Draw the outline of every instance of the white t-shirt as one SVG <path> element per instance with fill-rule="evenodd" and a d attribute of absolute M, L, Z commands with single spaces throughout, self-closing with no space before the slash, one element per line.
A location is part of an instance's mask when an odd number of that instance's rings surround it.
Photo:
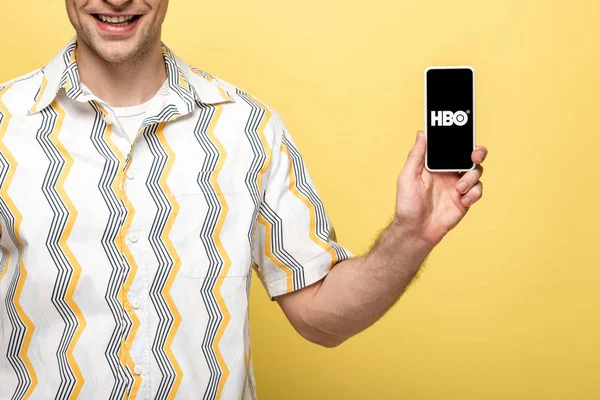
<path fill-rule="evenodd" d="M 133 142 L 142 123 L 147 115 L 147 111 L 154 98 L 142 104 L 128 107 L 111 107 L 114 112 L 124 131 L 132 143 Z"/>
<path fill-rule="evenodd" d="M 160 96 L 164 96 L 168 95 L 168 81 L 165 82 L 156 94 L 149 100 L 142 104 L 125 107 L 110 107 L 113 111 L 115 117 L 129 139 L 132 144 L 143 121 L 147 116 L 147 112 L 155 100 Z M 82 83 L 80 85 L 83 90 L 93 94 L 89 88 Z M 106 102 L 102 100 L 97 96 L 93 95 L 97 97 L 102 103 L 106 104 Z"/>

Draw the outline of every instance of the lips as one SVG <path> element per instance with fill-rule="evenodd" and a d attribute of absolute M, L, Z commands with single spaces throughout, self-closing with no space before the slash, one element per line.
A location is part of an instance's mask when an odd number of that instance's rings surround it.
<path fill-rule="evenodd" d="M 94 14 L 94 17 L 98 20 L 104 23 L 117 26 L 126 26 L 134 21 L 140 17 L 140 15 L 128 15 L 114 16 L 99 14 Z"/>
<path fill-rule="evenodd" d="M 96 14 L 92 14 L 96 21 L 99 30 L 106 34 L 115 35 L 122 35 L 130 33 L 134 30 L 142 15 L 136 15 L 132 14 L 126 15 L 116 15 Z"/>

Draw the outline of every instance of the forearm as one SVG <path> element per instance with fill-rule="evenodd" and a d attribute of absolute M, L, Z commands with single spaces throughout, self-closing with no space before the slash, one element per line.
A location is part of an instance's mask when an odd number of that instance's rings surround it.
<path fill-rule="evenodd" d="M 391 308 L 408 286 L 433 247 L 404 230 L 398 222 L 393 222 L 382 234 L 368 254 L 338 263 L 325 278 L 315 293 L 305 311 L 305 317 L 308 324 L 323 333 L 346 339 L 362 331 L 377 321 Z"/>

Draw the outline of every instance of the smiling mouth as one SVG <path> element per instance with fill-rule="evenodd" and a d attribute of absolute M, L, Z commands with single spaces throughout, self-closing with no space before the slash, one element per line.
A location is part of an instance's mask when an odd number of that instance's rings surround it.
<path fill-rule="evenodd" d="M 113 17 L 100 14 L 91 14 L 99 21 L 114 27 L 122 27 L 127 26 L 134 22 L 141 17 L 141 15 L 137 15 L 117 16 Z"/>

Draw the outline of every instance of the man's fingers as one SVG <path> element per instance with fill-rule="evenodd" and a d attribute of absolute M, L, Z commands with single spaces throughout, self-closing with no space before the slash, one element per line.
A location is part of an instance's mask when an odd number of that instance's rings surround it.
<path fill-rule="evenodd" d="M 413 147 L 409 152 L 405 166 L 404 171 L 412 175 L 420 175 L 424 167 L 424 162 L 426 147 L 423 131 L 418 131 L 416 141 Z"/>
<path fill-rule="evenodd" d="M 472 161 L 477 164 L 481 164 L 485 159 L 487 157 L 488 151 L 486 147 L 484 146 L 477 146 L 472 153 Z"/>
<path fill-rule="evenodd" d="M 481 177 L 483 173 L 483 167 L 480 165 L 476 165 L 475 169 L 464 174 L 455 186 L 457 191 L 462 194 L 466 193 L 478 182 Z"/>
<path fill-rule="evenodd" d="M 461 198 L 461 202 L 465 207 L 469 207 L 472 205 L 482 197 L 482 193 L 483 189 L 482 186 L 482 182 L 480 181 L 474 186 Z"/>

